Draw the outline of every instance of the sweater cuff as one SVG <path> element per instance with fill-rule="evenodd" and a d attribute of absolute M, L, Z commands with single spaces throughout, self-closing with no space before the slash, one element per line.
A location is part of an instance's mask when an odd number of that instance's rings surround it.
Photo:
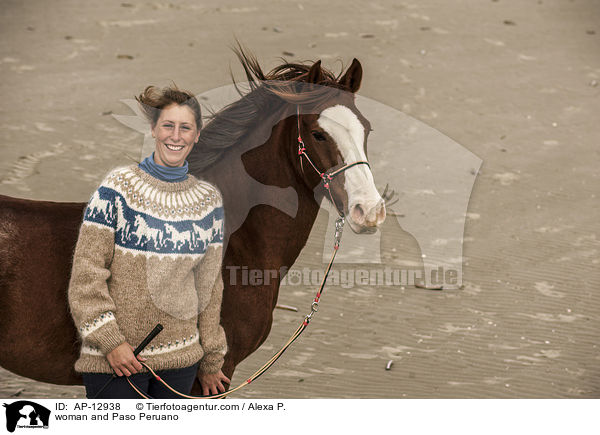
<path fill-rule="evenodd" d="M 203 373 L 212 374 L 217 373 L 222 367 L 224 363 L 224 353 L 218 352 L 212 352 L 204 355 L 200 362 L 199 367 L 199 371 Z"/>
<path fill-rule="evenodd" d="M 84 342 L 98 348 L 103 355 L 107 355 L 109 353 L 122 343 L 126 342 L 126 339 L 119 329 L 117 322 L 114 320 L 108 322 L 84 337 Z"/>

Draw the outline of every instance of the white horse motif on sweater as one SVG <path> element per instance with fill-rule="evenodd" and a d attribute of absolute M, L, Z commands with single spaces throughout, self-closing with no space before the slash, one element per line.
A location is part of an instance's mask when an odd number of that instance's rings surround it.
<path fill-rule="evenodd" d="M 223 236 L 222 232 L 223 230 L 223 219 L 215 219 L 213 222 L 213 228 L 212 226 L 213 232 L 213 237 L 215 237 L 218 235 Z"/>
<path fill-rule="evenodd" d="M 212 227 L 206 230 L 192 222 L 193 233 L 192 231 L 192 243 L 194 247 L 199 247 L 201 242 L 204 242 L 205 246 L 209 244 L 212 238 Z"/>
<path fill-rule="evenodd" d="M 107 221 L 113 219 L 113 208 L 111 202 L 107 200 L 102 200 L 99 195 L 97 189 L 92 196 L 90 200 L 89 207 L 91 210 L 91 216 L 95 217 L 101 212 L 103 213 Z"/>
<path fill-rule="evenodd" d="M 150 227 L 142 216 L 136 214 L 135 218 L 135 222 L 136 230 L 132 234 L 136 235 L 138 241 L 137 244 L 139 246 L 144 236 L 148 241 L 152 241 L 155 249 L 164 244 L 163 239 L 163 234 L 162 230 L 156 228 Z"/>
<path fill-rule="evenodd" d="M 117 232 L 121 229 L 121 241 L 124 242 L 129 239 L 130 226 L 130 222 L 125 218 L 124 213 L 124 209 L 123 204 L 120 197 L 117 196 L 115 200 L 115 208 L 117 212 Z"/>
<path fill-rule="evenodd" d="M 167 233 L 172 235 L 170 237 L 173 242 L 176 249 L 180 250 L 179 243 L 181 243 L 181 248 L 187 242 L 190 247 L 192 247 L 191 242 L 191 231 L 187 230 L 182 232 L 180 232 L 171 225 L 169 224 L 165 224 L 165 228 Z"/>

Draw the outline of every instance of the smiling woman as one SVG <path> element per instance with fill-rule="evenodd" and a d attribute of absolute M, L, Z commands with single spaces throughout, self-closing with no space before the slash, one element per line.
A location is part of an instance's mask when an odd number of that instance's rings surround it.
<path fill-rule="evenodd" d="M 155 398 L 177 398 L 144 369 L 139 361 L 145 361 L 168 383 L 182 393 L 189 394 L 197 374 L 205 394 L 223 392 L 229 380 L 221 371 L 227 349 L 225 334 L 220 324 L 220 314 L 223 286 L 221 273 L 224 223 L 224 212 L 220 190 L 213 185 L 188 174 L 187 158 L 198 140 L 201 123 L 200 105 L 193 95 L 174 86 L 163 89 L 149 86 L 137 99 L 150 122 L 155 144 L 155 152 L 139 164 L 115 169 L 109 173 L 92 196 L 85 211 L 75 251 L 68 294 L 71 313 L 82 341 L 81 352 L 74 369 L 82 374 L 88 398 L 136 398 L 136 394 L 123 377 L 130 377 L 145 394 Z M 158 322 L 164 326 L 162 334 L 136 357 L 132 350 Z M 119 377 L 107 385 L 113 372 Z"/>
<path fill-rule="evenodd" d="M 161 90 L 153 86 L 148 86 L 143 93 L 136 97 L 151 124 L 152 134 L 156 142 L 156 148 L 153 157 L 154 162 L 160 165 L 168 167 L 182 167 L 194 145 L 198 140 L 202 125 L 201 110 L 197 100 L 190 92 L 182 91 L 174 87 Z"/>
<path fill-rule="evenodd" d="M 187 156 L 191 151 L 199 136 L 199 132 L 194 121 L 193 114 L 189 108 L 173 104 L 162 110 L 157 123 L 152 130 L 152 134 L 156 141 L 156 151 L 154 157 L 155 162 L 161 165 L 171 167 L 182 167 Z"/>

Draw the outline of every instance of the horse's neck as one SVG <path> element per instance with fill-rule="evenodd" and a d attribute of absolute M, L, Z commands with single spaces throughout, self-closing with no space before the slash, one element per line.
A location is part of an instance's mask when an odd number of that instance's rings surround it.
<path fill-rule="evenodd" d="M 248 246 L 244 249 L 233 246 L 235 262 L 244 261 L 248 265 L 278 270 L 282 267 L 290 267 L 299 255 L 307 240 L 317 215 L 319 208 L 312 191 L 298 180 L 292 161 L 295 131 L 291 131 L 295 125 L 295 121 L 280 122 L 274 119 L 259 123 L 268 128 L 275 124 L 267 141 L 256 147 L 247 147 L 245 151 L 228 150 L 224 155 L 207 173 L 208 180 L 214 182 L 223 194 L 225 209 L 225 220 L 229 222 L 226 237 L 226 241 L 234 234 L 246 243 L 252 243 L 256 246 Z M 256 132 L 255 137 L 249 137 L 250 142 L 264 136 L 264 132 Z M 244 218 L 239 224 L 234 221 L 238 215 Z M 257 252 L 257 247 L 262 248 L 265 252 Z M 235 228 L 231 229 L 232 220 Z"/>

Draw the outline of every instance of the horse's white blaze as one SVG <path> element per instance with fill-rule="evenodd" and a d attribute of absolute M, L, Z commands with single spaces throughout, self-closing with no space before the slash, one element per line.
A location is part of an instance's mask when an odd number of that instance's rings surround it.
<path fill-rule="evenodd" d="M 367 160 L 363 147 L 364 137 L 364 128 L 356 115 L 348 107 L 341 105 L 335 105 L 322 111 L 317 121 L 320 127 L 328 133 L 336 142 L 345 164 L 350 164 L 354 162 Z M 345 189 L 348 196 L 350 215 L 353 219 L 352 207 L 360 204 L 365 214 L 356 224 L 363 225 L 367 222 L 376 222 L 382 206 L 382 199 L 375 186 L 373 176 L 368 166 L 364 165 L 357 165 L 345 171 Z"/>

